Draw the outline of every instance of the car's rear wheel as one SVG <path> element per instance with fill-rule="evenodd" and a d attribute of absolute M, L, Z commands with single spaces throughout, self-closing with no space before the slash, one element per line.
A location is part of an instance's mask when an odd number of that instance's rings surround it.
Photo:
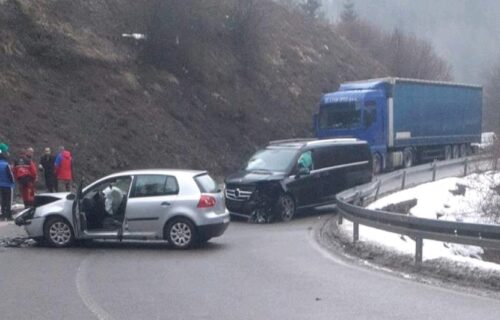
<path fill-rule="evenodd" d="M 293 198 L 288 194 L 282 194 L 279 199 L 277 204 L 278 216 L 281 221 L 291 221 L 295 214 L 295 202 Z"/>
<path fill-rule="evenodd" d="M 45 242 L 49 245 L 53 247 L 65 247 L 69 246 L 73 243 L 74 239 L 74 234 L 72 229 L 69 223 L 65 219 L 58 217 L 53 217 L 48 219 L 44 226 L 44 236 Z"/>
<path fill-rule="evenodd" d="M 175 218 L 167 224 L 165 231 L 165 238 L 173 248 L 178 249 L 187 249 L 191 247 L 196 241 L 196 230 L 193 224 L 190 220 L 183 218 Z"/>

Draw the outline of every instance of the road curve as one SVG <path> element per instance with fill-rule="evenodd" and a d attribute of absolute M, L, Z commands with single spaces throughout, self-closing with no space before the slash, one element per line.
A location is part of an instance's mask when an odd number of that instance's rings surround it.
<path fill-rule="evenodd" d="M 367 269 L 356 267 L 330 256 L 313 241 L 312 229 L 318 227 L 327 216 L 315 216 L 295 220 L 290 223 L 263 225 L 232 223 L 226 234 L 203 248 L 189 251 L 168 250 L 164 244 L 97 243 L 89 246 L 64 249 L 53 249 L 38 247 L 12 248 L 0 248 L 0 319 L 256 319 L 486 319 L 498 319 L 500 304 L 497 300 L 452 291 L 414 282 Z M 0 227 L 0 237 L 11 229 L 16 226 Z"/>

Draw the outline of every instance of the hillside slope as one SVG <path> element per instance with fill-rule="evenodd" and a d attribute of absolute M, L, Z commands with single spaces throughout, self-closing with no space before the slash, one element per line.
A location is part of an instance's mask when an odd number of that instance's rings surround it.
<path fill-rule="evenodd" d="M 262 1 L 256 6 L 252 54 L 238 46 L 238 34 L 234 31 L 235 1 L 149 1 L 114 0 L 100 1 L 2 0 L 0 4 L 0 68 L 0 111 L 3 119 L 0 131 L 0 139 L 11 145 L 11 153 L 16 153 L 21 147 L 34 146 L 38 157 L 43 147 L 64 145 L 74 153 L 77 176 L 94 177 L 123 169 L 155 167 L 202 168 L 221 176 L 240 166 L 243 159 L 269 140 L 310 135 L 311 116 L 322 91 L 331 91 L 342 81 L 386 75 L 382 66 L 359 55 L 330 29 L 270 2 Z M 122 38 L 121 33 L 143 32 L 150 38 L 143 42 Z"/>

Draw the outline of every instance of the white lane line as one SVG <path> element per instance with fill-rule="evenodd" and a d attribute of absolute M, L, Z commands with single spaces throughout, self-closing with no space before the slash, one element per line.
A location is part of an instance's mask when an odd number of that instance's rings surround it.
<path fill-rule="evenodd" d="M 99 320 L 113 320 L 114 318 L 107 312 L 93 299 L 88 285 L 87 278 L 90 262 L 91 254 L 82 261 L 77 271 L 76 278 L 75 280 L 78 294 L 85 305 Z"/>

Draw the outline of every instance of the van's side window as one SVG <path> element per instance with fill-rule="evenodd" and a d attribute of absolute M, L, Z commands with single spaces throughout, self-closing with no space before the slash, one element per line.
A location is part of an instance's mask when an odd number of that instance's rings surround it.
<path fill-rule="evenodd" d="M 312 156 L 312 152 L 310 151 L 306 151 L 301 154 L 297 162 L 298 168 L 305 168 L 309 170 L 310 171 L 312 171 L 314 168 Z"/>

